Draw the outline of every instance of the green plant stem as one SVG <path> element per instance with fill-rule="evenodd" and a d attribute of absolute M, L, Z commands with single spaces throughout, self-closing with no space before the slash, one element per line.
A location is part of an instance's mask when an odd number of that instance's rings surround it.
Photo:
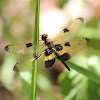
<path fill-rule="evenodd" d="M 40 0 L 36 0 L 36 4 L 35 15 L 35 23 L 34 34 L 34 38 L 33 45 L 34 45 L 33 47 L 33 51 L 36 51 L 33 55 L 34 58 L 34 55 L 38 54 L 38 48 L 39 34 L 39 12 Z M 37 70 L 38 64 L 36 59 L 33 63 L 32 75 L 31 88 L 31 100 L 36 100 L 36 91 L 37 77 Z M 36 45 L 35 46 L 34 44 L 38 44 Z"/>
<path fill-rule="evenodd" d="M 73 69 L 85 76 L 89 79 L 100 85 L 100 77 L 89 71 L 81 67 L 74 64 L 70 62 L 66 62 L 68 65 L 69 66 Z"/>

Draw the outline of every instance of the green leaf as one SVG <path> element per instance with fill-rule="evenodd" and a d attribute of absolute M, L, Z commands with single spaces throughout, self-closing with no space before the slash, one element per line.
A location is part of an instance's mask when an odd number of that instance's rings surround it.
<path fill-rule="evenodd" d="M 72 88 L 71 81 L 72 83 L 72 80 L 68 78 L 68 73 L 64 72 L 63 73 L 59 75 L 58 80 L 59 84 L 60 82 L 61 89 L 61 93 L 63 96 L 64 97 L 70 92 L 70 88 Z"/>
<path fill-rule="evenodd" d="M 100 85 L 100 77 L 89 71 L 81 67 L 70 62 L 67 62 L 67 63 L 70 67 L 78 72 L 83 75 L 86 76 L 86 77 L 99 85 Z"/>
<path fill-rule="evenodd" d="M 31 92 L 30 94 L 31 86 L 31 74 L 28 72 L 20 72 L 20 76 L 22 81 L 22 87 L 23 91 L 27 94 L 28 98 L 28 100 L 32 99 L 31 98 L 31 94 L 30 96 Z"/>
<path fill-rule="evenodd" d="M 75 71 L 75 70 L 71 69 L 71 72 L 70 73 L 64 72 L 59 76 L 58 80 L 61 87 L 61 93 L 63 95 L 63 100 L 82 100 L 82 99 L 85 99 L 85 100 L 94 100 L 95 99 L 95 100 L 98 100 L 98 98 L 100 98 L 100 94 L 99 91 L 100 91 L 100 85 L 99 84 L 97 84 L 97 82 L 93 82 L 93 78 L 91 82 L 91 79 L 90 76 L 87 76 L 87 75 L 84 76 L 84 75 L 82 75 L 84 72 L 83 72 L 83 69 L 82 70 L 80 70 L 80 67 L 78 65 L 77 68 L 74 68 L 74 69 L 77 69 L 79 67 L 79 69 L 77 70 L 78 72 Z M 71 65 L 73 65 L 73 67 L 76 67 L 76 65 L 73 64 L 70 64 L 70 67 L 71 67 Z M 90 74 L 91 75 L 90 72 L 88 71 L 88 74 Z M 96 75 L 92 73 L 96 77 Z M 84 71 L 86 71 L 87 74 L 87 71 L 85 70 Z M 94 78 L 94 81 L 96 78 Z M 80 71 L 79 71 L 80 70 Z M 80 72 L 81 71 L 81 72 Z M 78 73 L 79 72 L 79 73 Z M 81 73 L 81 74 L 80 73 Z M 98 76 L 97 76 L 98 77 Z"/>
<path fill-rule="evenodd" d="M 42 73 L 38 73 L 38 78 L 37 83 L 39 87 L 39 88 L 45 95 L 47 99 L 45 100 L 56 100 L 53 89 L 53 87 L 49 79 L 46 74 Z"/>

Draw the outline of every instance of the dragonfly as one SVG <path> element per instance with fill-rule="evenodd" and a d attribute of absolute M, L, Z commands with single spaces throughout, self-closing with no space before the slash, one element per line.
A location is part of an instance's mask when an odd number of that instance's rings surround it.
<path fill-rule="evenodd" d="M 42 34 L 41 39 L 43 41 L 39 41 L 39 46 L 38 44 L 39 49 L 39 53 L 35 55 L 33 56 L 35 57 L 31 57 L 27 59 L 24 59 L 20 61 L 14 65 L 13 70 L 16 72 L 23 71 L 32 70 L 32 63 L 29 62 L 35 62 L 35 60 L 36 60 L 40 61 L 39 60 L 43 59 L 42 63 L 43 62 L 45 66 L 45 68 L 52 68 L 54 66 L 56 59 L 54 58 L 56 58 L 61 61 L 64 66 L 70 71 L 70 69 L 66 62 L 64 61 L 67 61 L 71 59 L 74 55 L 86 47 L 87 47 L 88 43 L 89 43 L 89 39 L 84 37 L 82 38 L 77 38 L 75 37 L 77 33 L 78 33 L 80 29 L 83 25 L 84 23 L 84 19 L 82 18 L 77 18 L 74 20 L 65 28 L 57 35 L 53 41 L 52 41 L 49 39 L 47 34 Z M 6 51 L 14 53 L 28 54 L 28 53 L 32 54 L 32 53 L 37 51 L 33 51 L 33 48 L 35 44 L 30 42 L 30 43 L 15 45 L 7 45 L 5 48 Z M 30 65 L 29 66 L 29 67 L 26 66 Z"/>

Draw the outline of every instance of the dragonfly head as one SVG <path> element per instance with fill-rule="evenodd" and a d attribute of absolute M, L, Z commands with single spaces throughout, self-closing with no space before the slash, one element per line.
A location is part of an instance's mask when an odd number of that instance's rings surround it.
<path fill-rule="evenodd" d="M 47 34 L 43 34 L 41 38 L 43 41 L 47 41 L 46 40 L 48 36 Z"/>

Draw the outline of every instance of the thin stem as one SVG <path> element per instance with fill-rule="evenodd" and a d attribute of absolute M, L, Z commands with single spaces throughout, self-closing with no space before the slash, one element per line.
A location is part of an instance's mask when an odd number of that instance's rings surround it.
<path fill-rule="evenodd" d="M 35 44 L 33 47 L 33 52 L 35 50 L 36 51 L 33 55 L 33 56 L 37 54 L 38 54 L 38 48 L 39 34 L 39 12 L 40 0 L 36 0 L 36 4 L 35 17 L 35 26 L 34 30 L 35 28 L 34 33 L 34 39 L 33 43 Z M 36 59 L 34 63 L 33 61 L 32 77 L 31 86 L 31 100 L 36 100 L 36 91 L 37 77 L 37 68 L 38 64 Z M 36 46 L 36 44 L 37 44 L 37 45 Z"/>

